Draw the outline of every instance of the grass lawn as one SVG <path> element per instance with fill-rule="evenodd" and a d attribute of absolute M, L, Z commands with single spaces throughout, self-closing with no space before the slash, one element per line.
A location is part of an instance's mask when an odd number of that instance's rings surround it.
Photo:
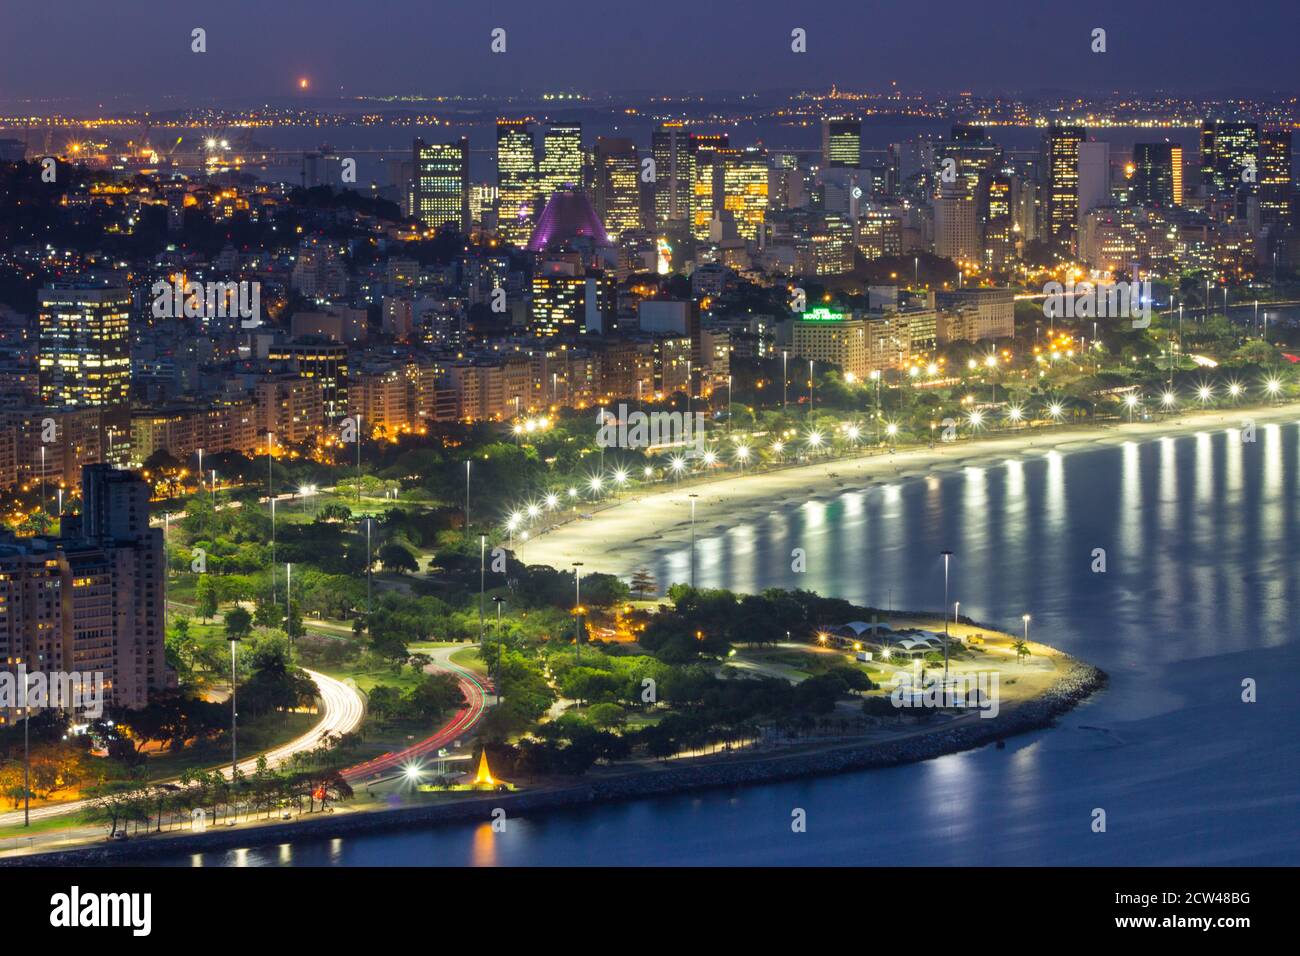
<path fill-rule="evenodd" d="M 0 828 L 0 842 L 59 830 L 91 825 L 82 811 L 77 813 L 35 820 L 28 828 L 20 825 Z M 13 806 L 6 800 L 5 810 L 20 810 L 22 805 Z"/>
<path fill-rule="evenodd" d="M 477 646 L 468 646 L 450 655 L 450 661 L 454 664 L 463 668 L 478 676 L 484 677 L 488 676 L 488 669 L 481 657 Z"/>
<path fill-rule="evenodd" d="M 403 667 L 399 673 L 390 666 L 365 666 L 359 662 L 346 662 L 313 668 L 339 680 L 352 680 L 361 691 L 367 693 L 376 686 L 382 685 L 393 686 L 404 692 L 414 687 L 420 678 L 420 674 L 408 667 Z"/>
<path fill-rule="evenodd" d="M 241 761 L 259 752 L 275 748 L 307 733 L 320 719 L 320 714 L 294 713 L 286 714 L 271 713 L 248 719 L 241 719 L 238 728 L 239 753 Z M 229 739 L 224 736 L 217 741 L 174 753 L 168 752 L 150 756 L 144 765 L 140 780 L 145 781 L 177 779 L 186 768 L 214 768 L 229 760 Z"/>

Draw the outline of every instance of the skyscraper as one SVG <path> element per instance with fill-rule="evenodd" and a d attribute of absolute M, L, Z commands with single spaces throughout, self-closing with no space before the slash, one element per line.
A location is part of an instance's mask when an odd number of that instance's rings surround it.
<path fill-rule="evenodd" d="M 765 220 L 768 201 L 768 163 L 765 151 L 752 147 L 741 150 L 719 150 L 718 155 L 722 162 L 722 209 L 732 214 L 739 235 L 749 240 L 756 240 Z"/>
<path fill-rule="evenodd" d="M 1085 137 L 1085 129 L 1075 126 L 1053 125 L 1045 135 L 1043 144 L 1044 166 L 1047 178 L 1046 216 L 1047 238 L 1050 243 L 1072 251 L 1076 250 L 1079 215 L 1079 148 Z"/>
<path fill-rule="evenodd" d="M 1282 128 L 1265 129 L 1261 134 L 1259 149 L 1259 202 L 1262 224 L 1280 229 L 1289 229 L 1292 224 L 1292 180 L 1291 169 L 1292 135 L 1291 130 Z"/>
<path fill-rule="evenodd" d="M 692 134 L 690 139 L 693 177 L 690 211 L 693 236 L 699 240 L 708 240 L 709 228 L 715 209 L 721 208 L 722 185 L 720 181 L 721 163 L 718 151 L 727 149 L 729 140 L 727 134 Z"/>
<path fill-rule="evenodd" d="M 452 222 L 460 232 L 468 232 L 470 227 L 469 186 L 469 143 L 465 136 L 455 142 L 443 144 L 427 144 L 421 139 L 414 140 L 414 171 L 412 185 L 411 213 L 427 227 L 438 228 Z"/>
<path fill-rule="evenodd" d="M 694 185 L 694 168 L 690 137 L 681 122 L 666 122 L 652 134 L 652 155 L 655 167 L 655 229 L 663 230 L 668 223 L 689 221 L 691 217 L 691 202 Z"/>
<path fill-rule="evenodd" d="M 839 167 L 858 168 L 861 161 L 861 124 L 859 120 L 840 117 L 828 117 L 822 119 L 822 163 L 828 167 Z"/>
<path fill-rule="evenodd" d="M 53 284 L 40 290 L 38 312 L 39 336 L 38 382 L 41 400 L 44 404 L 70 406 L 111 406 L 125 404 L 129 397 L 130 373 L 129 317 L 132 301 L 129 289 L 86 280 Z"/>
<path fill-rule="evenodd" d="M 1259 171 L 1255 169 L 1259 147 L 1259 133 L 1257 124 L 1247 121 L 1212 120 L 1204 122 L 1201 132 L 1201 183 L 1208 196 L 1224 198 L 1254 193 Z"/>
<path fill-rule="evenodd" d="M 498 232 L 504 240 L 520 247 L 526 244 L 533 230 L 536 203 L 539 193 L 534 139 L 529 119 L 509 119 L 499 118 L 497 124 Z"/>
<path fill-rule="evenodd" d="M 1133 205 L 1152 207 L 1166 207 L 1180 204 L 1175 199 L 1175 149 L 1178 153 L 1177 177 L 1181 188 L 1181 148 L 1169 143 L 1135 143 L 1133 156 L 1134 170 L 1129 199 Z"/>
<path fill-rule="evenodd" d="M 598 137 L 595 151 L 595 177 L 594 204 L 610 238 L 615 241 L 625 232 L 640 229 L 640 218 L 639 169 L 636 147 L 632 140 L 623 138 Z"/>
<path fill-rule="evenodd" d="M 582 169 L 583 161 L 581 141 L 582 128 L 580 123 L 563 123 L 553 122 L 548 124 L 543 139 L 543 147 L 539 173 L 540 183 L 540 195 L 543 200 L 548 199 L 552 193 L 567 188 L 580 188 L 583 183 Z"/>

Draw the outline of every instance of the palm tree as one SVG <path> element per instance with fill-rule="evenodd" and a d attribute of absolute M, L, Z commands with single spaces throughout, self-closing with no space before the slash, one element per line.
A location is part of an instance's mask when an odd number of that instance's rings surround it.
<path fill-rule="evenodd" d="M 1022 639 L 1018 639 L 1013 642 L 1013 647 L 1021 664 L 1023 665 L 1023 658 L 1032 654 L 1026 642 Z"/>

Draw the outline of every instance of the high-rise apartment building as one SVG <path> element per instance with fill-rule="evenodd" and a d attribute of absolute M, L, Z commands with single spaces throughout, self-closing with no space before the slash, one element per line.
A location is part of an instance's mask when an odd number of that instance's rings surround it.
<path fill-rule="evenodd" d="M 0 537 L 0 669 L 13 672 L 19 667 L 51 676 L 77 674 L 84 679 L 103 681 L 104 705 L 137 708 L 147 705 L 151 693 L 176 687 L 176 676 L 166 665 L 164 641 L 164 532 L 149 525 L 149 485 L 136 475 L 104 465 L 90 465 L 82 471 L 82 514 L 63 516 L 63 536 L 57 539 Z M 24 716 L 19 708 L 0 709 L 0 724 Z"/>
<path fill-rule="evenodd" d="M 469 143 L 465 136 L 454 142 L 441 144 L 429 144 L 420 139 L 414 140 L 414 169 L 412 183 L 411 214 L 426 226 L 435 229 L 452 222 L 460 232 L 467 233 L 471 225 L 469 194 Z"/>
<path fill-rule="evenodd" d="M 130 376 L 129 320 L 132 303 L 130 290 L 86 280 L 53 284 L 40 290 L 38 308 L 39 340 L 38 375 L 40 398 L 44 404 L 64 406 L 109 406 L 125 404 L 129 398 Z"/>

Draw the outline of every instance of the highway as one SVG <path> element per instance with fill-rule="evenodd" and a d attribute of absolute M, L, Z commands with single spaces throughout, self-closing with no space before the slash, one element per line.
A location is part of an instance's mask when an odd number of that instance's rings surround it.
<path fill-rule="evenodd" d="M 455 645 L 450 647 L 438 648 L 430 652 L 434 660 L 425 668 L 428 673 L 447 672 L 456 675 L 466 702 L 443 727 L 426 739 L 400 751 L 387 753 L 345 770 L 343 776 L 351 782 L 392 771 L 420 758 L 436 752 L 469 732 L 481 719 L 485 705 L 485 687 L 475 675 L 450 662 L 450 656 L 468 645 Z"/>
<path fill-rule="evenodd" d="M 364 703 L 358 691 L 336 679 L 307 669 L 307 673 L 316 684 L 321 701 L 322 719 L 305 734 L 281 746 L 265 752 L 270 767 L 276 767 L 288 762 L 296 752 L 313 750 L 325 734 L 346 734 L 358 728 L 364 714 Z M 90 804 L 89 798 L 34 808 L 30 811 L 30 820 L 37 821 L 77 812 Z M 23 810 L 0 814 L 0 827 L 21 826 L 23 822 Z M 261 754 L 253 754 L 239 761 L 238 767 L 246 774 L 252 773 Z M 230 777 L 230 768 L 228 764 L 221 770 L 226 777 Z M 179 783 L 178 779 L 158 783 Z"/>

